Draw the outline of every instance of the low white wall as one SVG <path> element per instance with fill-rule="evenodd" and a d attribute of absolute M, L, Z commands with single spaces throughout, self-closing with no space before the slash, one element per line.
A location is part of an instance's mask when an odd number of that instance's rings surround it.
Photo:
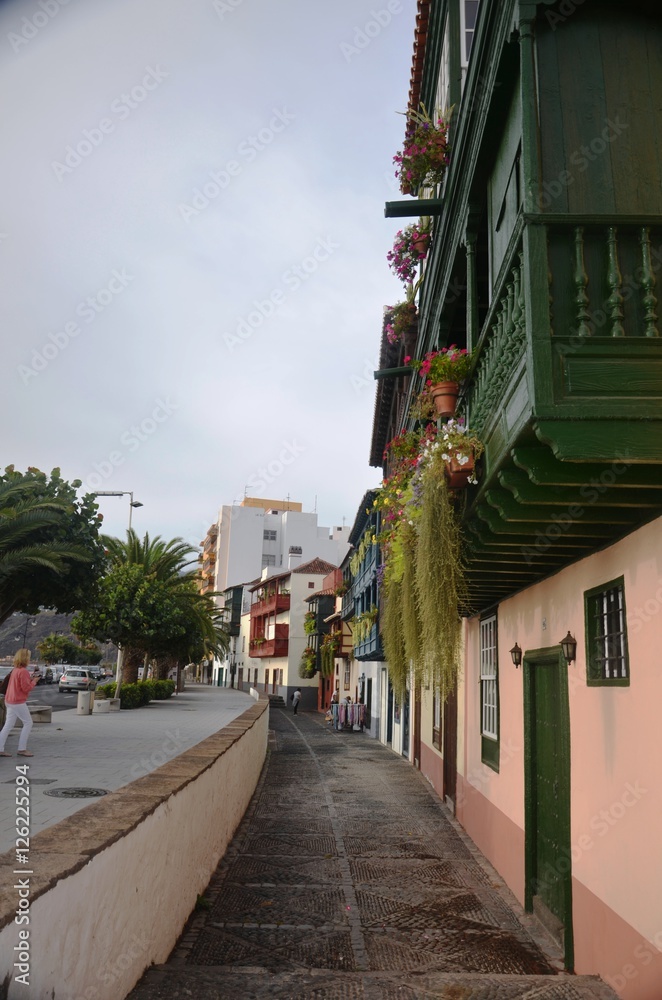
<path fill-rule="evenodd" d="M 50 829 L 55 838 L 44 839 L 45 852 L 39 856 L 39 839 L 48 837 L 48 830 L 33 839 L 30 855 L 31 866 L 60 865 L 59 880 L 30 903 L 30 935 L 29 986 L 16 981 L 17 970 L 13 969 L 21 927 L 8 917 L 8 900 L 13 896 L 12 910 L 16 908 L 18 889 L 6 891 L 13 858 L 11 853 L 0 858 L 3 881 L 0 942 L 0 994 L 12 1000 L 114 1000 L 127 995 L 149 965 L 165 962 L 180 935 L 199 895 L 203 893 L 247 808 L 258 781 L 266 753 L 268 729 L 268 705 L 261 701 L 215 735 L 148 776 L 117 792 L 114 811 L 121 819 L 123 804 L 129 827 L 142 807 L 145 813 L 132 828 L 102 850 L 90 854 L 80 825 L 86 810 Z M 172 794 L 166 785 L 180 782 L 185 771 L 187 783 Z M 66 825 L 71 823 L 72 837 L 68 849 L 66 837 Z M 159 781 L 165 790 L 154 808 Z M 54 843 L 59 843 L 58 853 L 48 853 Z M 199 768 L 201 772 L 189 779 L 189 772 Z M 8 994 L 1 991 L 10 976 Z"/>

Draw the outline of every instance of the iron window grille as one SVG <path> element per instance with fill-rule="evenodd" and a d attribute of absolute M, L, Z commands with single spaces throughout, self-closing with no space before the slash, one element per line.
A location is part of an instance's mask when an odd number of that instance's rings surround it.
<path fill-rule="evenodd" d="M 624 579 L 621 577 L 585 593 L 586 652 L 587 666 L 587 685 L 597 685 L 628 686 L 630 681 L 624 586 Z"/>

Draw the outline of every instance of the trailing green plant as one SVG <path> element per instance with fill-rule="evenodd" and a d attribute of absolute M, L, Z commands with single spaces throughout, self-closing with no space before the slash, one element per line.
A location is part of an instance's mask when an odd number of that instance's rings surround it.
<path fill-rule="evenodd" d="M 420 628 L 422 655 L 413 666 L 417 677 L 447 693 L 453 689 L 458 675 L 461 646 L 461 618 L 459 609 L 466 601 L 466 587 L 462 559 L 461 536 L 459 520 L 448 490 L 441 445 L 437 443 L 430 447 L 428 458 L 421 471 L 420 516 L 417 523 L 417 534 L 415 575 L 416 599 Z"/>
<path fill-rule="evenodd" d="M 388 662 L 389 675 L 396 697 L 401 698 L 406 690 L 409 673 L 409 662 L 406 654 L 402 622 L 402 579 L 391 578 L 384 586 L 382 600 L 382 612 L 380 620 L 381 636 L 385 655 Z"/>
<path fill-rule="evenodd" d="M 312 647 L 306 647 L 303 652 L 299 665 L 298 673 L 301 679 L 311 679 L 314 675 L 316 671 L 316 650 Z"/>
<path fill-rule="evenodd" d="M 447 483 L 445 464 L 455 455 L 467 452 L 467 445 L 479 455 L 483 445 L 456 420 L 436 431 L 420 436 L 417 456 L 411 459 L 409 441 L 401 437 L 390 450 L 397 459 L 395 473 L 384 483 L 376 504 L 382 509 L 384 529 L 381 535 L 384 564 L 380 628 L 393 686 L 398 699 L 403 699 L 411 673 L 415 682 L 432 683 L 446 696 L 456 684 L 461 636 L 460 608 L 464 605 L 466 590 L 463 571 L 460 524 Z"/>
<path fill-rule="evenodd" d="M 355 648 L 366 640 L 369 636 L 378 618 L 378 610 L 375 606 L 355 617 L 349 622 L 352 633 L 353 640 L 353 644 Z"/>
<path fill-rule="evenodd" d="M 338 597 L 342 597 L 348 592 L 350 585 L 347 580 L 343 580 L 334 590 L 334 595 Z"/>
<path fill-rule="evenodd" d="M 376 538 L 375 533 L 372 529 L 368 529 L 363 535 L 358 547 L 352 556 L 349 563 L 350 571 L 354 577 L 358 574 L 360 570 L 369 548 L 376 543 Z"/>
<path fill-rule="evenodd" d="M 305 613 L 303 626 L 305 634 L 308 635 L 314 634 L 317 630 L 317 614 L 313 611 L 309 611 Z"/>

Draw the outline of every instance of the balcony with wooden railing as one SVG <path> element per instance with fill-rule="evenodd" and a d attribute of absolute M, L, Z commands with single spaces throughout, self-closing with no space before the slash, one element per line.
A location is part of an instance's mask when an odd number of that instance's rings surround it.
<path fill-rule="evenodd" d="M 476 347 L 473 372 L 460 401 L 460 413 L 486 446 L 478 486 L 470 492 L 464 516 L 472 607 L 483 607 L 613 540 L 662 511 L 662 341 L 658 317 L 657 283 L 662 264 L 662 218 L 542 216 L 522 216 L 514 231 Z"/>
<path fill-rule="evenodd" d="M 267 638 L 263 635 L 258 635 L 250 639 L 249 644 L 249 655 L 252 657 L 284 657 L 288 655 L 289 633 L 289 626 L 285 624 L 276 624 L 275 629 L 275 633 L 272 637 Z"/>
<path fill-rule="evenodd" d="M 281 592 L 269 592 L 251 605 L 251 615 L 264 615 L 272 613 L 280 613 L 290 610 L 290 594 Z"/>

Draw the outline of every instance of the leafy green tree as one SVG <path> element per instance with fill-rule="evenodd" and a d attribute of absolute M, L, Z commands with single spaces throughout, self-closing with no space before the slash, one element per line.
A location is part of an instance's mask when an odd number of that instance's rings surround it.
<path fill-rule="evenodd" d="M 81 484 L 78 480 L 67 482 L 61 478 L 59 469 L 54 469 L 49 476 L 37 469 L 30 468 L 23 474 L 9 465 L 0 477 L 0 623 L 18 610 L 31 614 L 46 606 L 67 614 L 83 607 L 93 594 L 105 562 L 105 553 L 99 534 L 100 519 L 94 495 L 89 494 L 80 499 L 76 492 Z"/>
<path fill-rule="evenodd" d="M 80 645 L 68 637 L 53 633 L 37 644 L 37 649 L 46 664 L 62 663 L 72 665 L 94 665 L 100 662 L 103 655 L 96 645 L 92 644 L 86 645 Z"/>
<path fill-rule="evenodd" d="M 100 641 L 111 640 L 123 650 L 122 683 L 132 683 L 137 679 L 139 666 L 148 658 L 156 659 L 158 676 L 165 676 L 170 666 L 227 648 L 227 636 L 221 625 L 221 614 L 210 595 L 201 595 L 197 589 L 195 572 L 186 568 L 197 563 L 197 550 L 177 538 L 166 543 L 158 536 L 151 540 L 147 533 L 141 541 L 134 531 L 128 531 L 126 540 L 105 538 L 110 568 L 100 587 L 98 599 L 94 607 L 77 615 L 71 626 L 79 636 Z"/>

